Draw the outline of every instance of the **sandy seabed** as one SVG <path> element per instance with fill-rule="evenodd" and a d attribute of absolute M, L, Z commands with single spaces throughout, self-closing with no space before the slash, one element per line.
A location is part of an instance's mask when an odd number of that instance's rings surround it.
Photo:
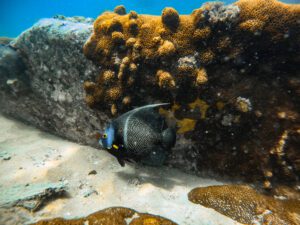
<path fill-rule="evenodd" d="M 0 209 L 0 224 L 27 224 L 38 220 L 58 217 L 71 218 L 86 216 L 92 213 L 105 208 L 118 206 L 131 208 L 141 212 L 145 212 L 165 217 L 179 224 L 188 225 L 194 225 L 223 224 L 227 225 L 238 224 L 237 222 L 211 209 L 196 205 L 188 201 L 187 195 L 190 190 L 196 187 L 224 184 L 214 179 L 204 178 L 186 174 L 175 169 L 166 167 L 156 168 L 132 164 L 121 167 L 115 158 L 108 153 L 94 148 L 73 143 L 0 115 L 0 152 L 6 151 L 10 156 L 9 160 L 0 159 L 0 182 L 1 188 L 9 188 L 15 185 L 37 184 L 47 182 L 64 182 L 67 186 L 67 196 L 59 197 L 48 202 L 36 212 L 32 213 L 20 207 L 5 209 Z M 96 174 L 88 174 L 95 169 Z"/>

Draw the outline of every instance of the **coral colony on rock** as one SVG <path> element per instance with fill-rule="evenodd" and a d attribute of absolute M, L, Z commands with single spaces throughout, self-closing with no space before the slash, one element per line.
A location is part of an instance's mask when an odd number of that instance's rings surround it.
<path fill-rule="evenodd" d="M 233 5 L 225 5 L 220 2 L 206 3 L 200 8 L 193 11 L 191 15 L 179 15 L 174 8 L 165 8 L 160 16 L 139 15 L 131 10 L 127 15 L 125 8 L 121 6 L 115 8 L 114 12 L 105 12 L 95 20 L 93 34 L 84 46 L 84 54 L 101 68 L 99 75 L 93 80 L 84 81 L 84 87 L 86 94 L 85 102 L 95 110 L 108 108 L 113 116 L 125 111 L 128 107 L 154 101 L 173 102 L 172 113 L 176 119 L 180 132 L 192 140 L 198 148 L 190 150 L 196 152 L 196 157 L 188 158 L 194 153 L 187 150 L 183 156 L 187 162 L 196 164 L 196 170 L 211 169 L 221 174 L 243 177 L 248 180 L 264 180 L 265 188 L 270 188 L 272 181 L 286 181 L 297 182 L 300 174 L 299 153 L 298 145 L 300 140 L 299 125 L 299 46 L 300 31 L 299 27 L 300 5 L 288 5 L 272 0 L 241 0 Z M 169 163 L 177 165 L 175 151 Z M 170 115 L 162 109 L 163 114 Z"/>
<path fill-rule="evenodd" d="M 42 20 L 13 40 L 3 39 L 0 46 L 0 111 L 49 132 L 76 142 L 99 148 L 98 139 L 93 136 L 100 130 L 104 130 L 106 124 L 138 106 L 164 102 L 170 103 L 168 107 L 160 107 L 159 112 L 171 127 L 176 126 L 176 145 L 171 149 L 160 163 L 200 176 L 214 174 L 218 177 L 236 179 L 249 184 L 199 187 L 186 194 L 191 202 L 210 208 L 240 223 L 253 224 L 300 224 L 300 114 L 300 4 L 286 4 L 276 0 L 240 0 L 227 6 L 221 2 L 208 2 L 188 15 L 180 15 L 174 8 L 166 7 L 159 16 L 145 15 L 132 11 L 127 12 L 124 6 L 117 6 L 113 12 L 104 12 L 96 19 L 78 17 L 70 18 L 62 16 Z M 79 219 L 65 219 L 43 220 L 35 224 L 177 224 L 167 219 L 127 208 L 107 208 Z"/>

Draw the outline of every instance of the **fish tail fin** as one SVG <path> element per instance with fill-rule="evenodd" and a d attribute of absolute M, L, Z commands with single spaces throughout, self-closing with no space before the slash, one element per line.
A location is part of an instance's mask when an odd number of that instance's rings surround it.
<path fill-rule="evenodd" d="M 169 128 L 165 129 L 162 133 L 162 140 L 163 146 L 167 149 L 169 149 L 175 145 L 176 139 L 176 133 L 174 129 L 172 128 Z"/>

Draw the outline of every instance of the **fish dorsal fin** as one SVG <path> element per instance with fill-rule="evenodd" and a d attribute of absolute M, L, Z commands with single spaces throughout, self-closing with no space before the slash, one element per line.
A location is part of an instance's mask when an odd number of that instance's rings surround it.
<path fill-rule="evenodd" d="M 153 108 L 165 105 L 169 105 L 171 103 L 156 103 L 158 104 L 153 104 L 147 105 L 133 109 L 134 110 L 128 111 L 128 112 L 124 114 L 124 116 L 126 115 L 133 114 L 141 112 L 145 110 L 153 109 Z"/>

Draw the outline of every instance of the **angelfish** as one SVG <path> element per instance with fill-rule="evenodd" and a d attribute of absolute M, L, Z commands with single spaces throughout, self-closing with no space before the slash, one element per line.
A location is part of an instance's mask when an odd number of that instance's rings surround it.
<path fill-rule="evenodd" d="M 160 106 L 168 105 L 170 103 L 160 103 L 158 104 L 153 104 L 139 107 L 125 113 L 109 123 L 104 132 L 99 139 L 99 144 L 109 152 L 116 157 L 121 166 L 125 166 L 125 161 L 140 161 L 145 164 L 155 166 L 159 166 L 163 164 L 167 156 L 168 151 L 175 145 L 176 139 L 176 133 L 174 129 L 168 126 L 164 118 L 155 110 Z"/>

